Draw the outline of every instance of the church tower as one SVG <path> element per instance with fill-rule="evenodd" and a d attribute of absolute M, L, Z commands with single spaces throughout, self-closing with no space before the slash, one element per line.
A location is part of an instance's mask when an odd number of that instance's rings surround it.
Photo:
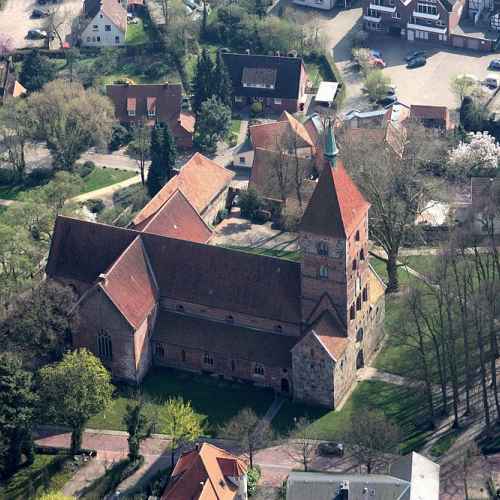
<path fill-rule="evenodd" d="M 354 335 L 358 327 L 357 315 L 361 319 L 364 302 L 368 301 L 368 282 L 370 273 L 368 263 L 368 215 L 369 205 L 346 171 L 341 160 L 337 159 L 338 151 L 331 121 L 327 128 L 324 152 L 324 166 L 312 196 L 303 216 L 299 231 L 299 239 L 302 252 L 301 271 L 301 288 L 302 320 L 307 325 L 314 321 L 323 310 L 333 308 L 346 328 L 348 336 Z"/>

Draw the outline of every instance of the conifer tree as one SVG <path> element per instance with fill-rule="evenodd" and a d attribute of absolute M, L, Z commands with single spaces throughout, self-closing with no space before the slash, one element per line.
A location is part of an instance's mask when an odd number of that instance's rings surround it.
<path fill-rule="evenodd" d="M 150 151 L 151 163 L 148 171 L 147 182 L 148 193 L 152 197 L 156 195 L 163 185 L 161 181 L 163 177 L 162 172 L 162 145 L 159 130 L 154 126 L 151 133 L 151 144 Z"/>
<path fill-rule="evenodd" d="M 41 56 L 38 50 L 34 49 L 24 58 L 19 78 L 22 85 L 30 92 L 40 90 L 45 84 L 54 79 L 55 75 L 55 68 L 51 61 L 46 57 Z"/>
<path fill-rule="evenodd" d="M 216 62 L 214 73 L 214 88 L 215 94 L 220 102 L 226 106 L 231 107 L 232 99 L 232 85 L 230 76 L 225 63 L 224 62 L 221 51 L 217 51 Z"/>
<path fill-rule="evenodd" d="M 165 178 L 165 183 L 169 181 L 174 175 L 174 170 L 176 159 L 177 152 L 175 142 L 167 124 L 166 123 L 163 131 L 162 152 L 162 156 L 164 164 Z"/>
<path fill-rule="evenodd" d="M 214 94 L 213 83 L 213 74 L 214 72 L 213 63 L 207 50 L 204 48 L 201 55 L 198 59 L 194 78 L 192 84 L 193 95 L 192 104 L 193 111 L 197 114 L 200 112 L 202 103 L 212 96 Z"/>

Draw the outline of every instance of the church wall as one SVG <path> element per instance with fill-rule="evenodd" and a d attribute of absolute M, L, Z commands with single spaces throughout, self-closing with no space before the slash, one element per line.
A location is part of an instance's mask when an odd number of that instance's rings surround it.
<path fill-rule="evenodd" d="M 313 334 L 309 334 L 300 341 L 292 350 L 293 384 L 293 391 L 294 399 L 308 403 L 325 406 L 330 408 L 334 408 L 334 380 L 335 362 L 324 349 L 319 341 Z"/>
<path fill-rule="evenodd" d="M 151 333 L 153 330 L 156 315 L 154 310 L 152 313 L 135 332 L 134 337 L 135 361 L 137 381 L 140 382 L 144 377 L 152 364 L 151 343 Z"/>
<path fill-rule="evenodd" d="M 366 333 L 363 338 L 362 347 L 364 352 L 365 364 L 371 359 L 379 347 L 385 332 L 384 331 L 385 309 L 385 295 L 381 295 L 377 302 L 373 304 L 367 315 L 365 323 L 365 329 Z"/>
<path fill-rule="evenodd" d="M 98 344 L 98 333 L 103 332 L 110 336 L 112 347 L 112 359 L 101 359 L 104 365 L 111 370 L 113 378 L 135 383 L 137 379 L 135 352 L 134 330 L 117 310 L 103 291 L 98 287 L 82 301 L 80 308 L 80 315 L 81 319 L 78 332 L 74 334 L 73 343 L 74 348 L 85 347 L 99 357 Z"/>
<path fill-rule="evenodd" d="M 243 326 L 249 328 L 266 331 L 278 334 L 296 336 L 300 336 L 300 325 L 293 323 L 287 323 L 249 315 L 228 310 L 203 305 L 195 304 L 189 302 L 167 298 L 161 298 L 161 307 L 166 310 L 180 312 L 180 307 L 183 307 L 182 312 L 190 316 L 194 316 L 224 322 L 228 322 L 228 316 L 232 316 L 234 324 Z"/>
<path fill-rule="evenodd" d="M 282 387 L 282 379 L 287 379 L 291 389 L 290 367 L 282 367 L 266 366 L 256 360 L 249 360 L 238 358 L 234 358 L 222 353 L 208 353 L 203 350 L 184 347 L 166 342 L 155 342 L 153 344 L 153 357 L 155 365 L 166 366 L 179 369 L 218 375 L 230 380 L 249 381 L 256 385 L 270 387 L 279 392 Z M 264 374 L 255 374 L 256 363 L 264 367 Z"/>
<path fill-rule="evenodd" d="M 335 367 L 334 382 L 334 390 L 335 398 L 334 405 L 337 407 L 349 390 L 356 379 L 356 359 L 358 348 L 352 341 L 347 347 L 343 355 L 339 359 Z"/>

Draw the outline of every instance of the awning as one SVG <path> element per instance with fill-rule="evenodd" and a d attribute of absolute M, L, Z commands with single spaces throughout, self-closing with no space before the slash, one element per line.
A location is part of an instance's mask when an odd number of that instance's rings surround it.
<path fill-rule="evenodd" d="M 333 103 L 339 84 L 336 82 L 327 82 L 323 81 L 325 82 L 321 82 L 317 93 L 315 97 L 315 102 L 322 102 L 330 104 Z"/>

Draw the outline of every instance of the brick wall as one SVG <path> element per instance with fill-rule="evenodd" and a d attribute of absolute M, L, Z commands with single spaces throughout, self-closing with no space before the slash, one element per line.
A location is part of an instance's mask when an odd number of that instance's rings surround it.
<path fill-rule="evenodd" d="M 278 334 L 296 336 L 300 335 L 300 325 L 293 323 L 280 322 L 271 320 L 266 318 L 258 317 L 236 312 L 203 305 L 195 304 L 189 302 L 162 297 L 160 300 L 161 307 L 166 310 L 170 310 L 184 313 L 190 315 L 217 321 L 225 322 L 228 316 L 232 316 L 235 325 L 240 325 L 249 328 L 266 331 Z M 281 325 L 281 329 L 276 328 Z"/>
<path fill-rule="evenodd" d="M 184 370 L 216 374 L 228 379 L 243 381 L 249 381 L 257 385 L 270 387 L 277 391 L 281 391 L 283 378 L 288 380 L 290 387 L 290 367 L 275 367 L 262 365 L 258 360 L 252 360 L 232 358 L 222 353 L 210 353 L 208 358 L 212 361 L 208 364 L 205 351 L 198 349 L 190 349 L 165 342 L 153 342 L 154 365 L 167 366 Z M 256 362 L 263 368 L 263 375 L 255 373 Z"/>

